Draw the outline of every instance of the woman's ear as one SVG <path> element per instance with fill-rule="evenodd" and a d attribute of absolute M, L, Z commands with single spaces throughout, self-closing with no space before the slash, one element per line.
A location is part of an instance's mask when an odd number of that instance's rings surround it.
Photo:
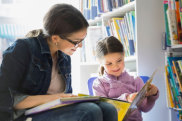
<path fill-rule="evenodd" d="M 58 35 L 52 35 L 51 37 L 51 41 L 54 43 L 58 43 L 60 38 Z"/>

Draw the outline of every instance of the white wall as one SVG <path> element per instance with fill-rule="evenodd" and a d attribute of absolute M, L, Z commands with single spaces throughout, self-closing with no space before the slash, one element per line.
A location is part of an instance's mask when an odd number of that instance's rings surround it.
<path fill-rule="evenodd" d="M 163 0 L 136 0 L 137 22 L 137 41 L 138 67 L 138 75 L 144 75 L 151 76 L 152 72 L 157 68 L 159 67 L 160 69 L 157 73 L 154 79 L 153 83 L 159 88 L 160 94 L 159 98 L 156 102 L 155 106 L 154 107 L 150 112 L 146 113 L 143 114 L 144 121 L 169 121 L 169 111 L 167 107 L 165 87 L 164 71 L 165 61 L 165 55 L 163 50 L 162 49 L 162 35 L 164 31 L 165 33 L 164 17 L 163 6 Z"/>

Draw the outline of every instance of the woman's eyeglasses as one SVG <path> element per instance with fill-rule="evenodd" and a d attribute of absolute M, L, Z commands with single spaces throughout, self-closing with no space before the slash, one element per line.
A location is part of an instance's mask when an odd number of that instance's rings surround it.
<path fill-rule="evenodd" d="M 80 41 L 74 41 L 65 37 L 59 35 L 60 37 L 61 38 L 65 40 L 66 40 L 74 45 L 76 46 L 74 47 L 78 47 L 78 46 L 84 39 Z"/>

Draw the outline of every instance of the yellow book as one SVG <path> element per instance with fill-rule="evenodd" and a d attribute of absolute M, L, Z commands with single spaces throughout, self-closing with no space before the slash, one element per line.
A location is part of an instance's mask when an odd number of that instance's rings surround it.
<path fill-rule="evenodd" d="M 112 21 L 114 25 L 114 30 L 113 30 L 115 34 L 114 36 L 117 37 L 121 42 L 121 36 L 119 32 L 120 27 L 119 26 L 117 22 L 118 20 L 122 20 L 124 18 L 112 18 Z"/>
<path fill-rule="evenodd" d="M 101 98 L 101 101 L 109 103 L 115 106 L 116 109 L 118 113 L 118 121 L 122 121 L 123 120 L 125 116 L 128 111 L 129 108 L 131 104 L 128 102 L 120 100 L 108 98 Z"/>
<path fill-rule="evenodd" d="M 174 108 L 174 103 L 172 98 L 171 89 L 170 85 L 169 84 L 168 76 L 169 74 L 167 70 L 167 66 L 165 66 L 165 72 L 166 84 L 167 98 L 168 105 L 170 108 Z"/>

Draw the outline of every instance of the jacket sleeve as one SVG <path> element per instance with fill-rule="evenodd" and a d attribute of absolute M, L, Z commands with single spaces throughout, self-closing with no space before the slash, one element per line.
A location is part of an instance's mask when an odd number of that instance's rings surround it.
<path fill-rule="evenodd" d="M 23 79 L 25 75 L 27 66 L 30 58 L 29 53 L 27 48 L 28 48 L 24 41 L 20 40 L 17 40 L 14 44 L 7 49 L 3 54 L 3 60 L 0 69 L 0 84 L 1 82 L 0 89 L 0 119 L 8 121 L 13 120 L 14 106 L 15 105 L 22 100 L 28 96 L 18 91 L 18 88 L 22 87 L 20 85 L 20 84 Z"/>
<path fill-rule="evenodd" d="M 104 97 L 108 97 L 108 95 L 105 90 L 103 85 L 100 79 L 99 80 L 98 78 L 94 80 L 93 84 L 92 88 L 93 86 L 93 91 L 94 95 Z"/>

